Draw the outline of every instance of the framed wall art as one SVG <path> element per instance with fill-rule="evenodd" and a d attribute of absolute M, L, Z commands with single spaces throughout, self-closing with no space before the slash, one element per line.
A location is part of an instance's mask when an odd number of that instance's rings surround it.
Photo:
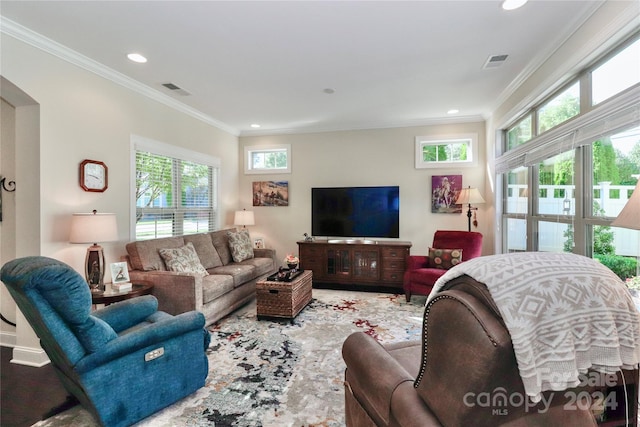
<path fill-rule="evenodd" d="M 273 207 L 288 206 L 289 202 L 288 187 L 288 181 L 258 181 L 252 183 L 253 199 L 253 206 L 268 206 Z"/>
<path fill-rule="evenodd" d="M 129 282 L 130 279 L 126 262 L 117 262 L 115 263 L 111 263 L 110 266 L 112 281 L 112 283 L 116 284 Z"/>
<path fill-rule="evenodd" d="M 462 175 L 432 175 L 431 209 L 432 213 L 462 213 L 462 205 L 458 204 L 454 204 L 462 188 Z"/>

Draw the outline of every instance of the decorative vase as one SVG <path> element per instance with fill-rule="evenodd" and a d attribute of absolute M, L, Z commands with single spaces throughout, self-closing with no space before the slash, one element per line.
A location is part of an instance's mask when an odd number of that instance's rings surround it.
<path fill-rule="evenodd" d="M 287 264 L 289 269 L 290 270 L 296 270 L 298 265 L 297 263 L 289 263 Z"/>

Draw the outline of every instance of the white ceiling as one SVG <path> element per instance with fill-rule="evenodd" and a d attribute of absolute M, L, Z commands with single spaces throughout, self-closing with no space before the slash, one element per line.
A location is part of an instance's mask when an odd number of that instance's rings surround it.
<path fill-rule="evenodd" d="M 185 104 L 240 135 L 377 128 L 484 119 L 582 23 L 602 2 L 532 0 L 519 10 L 503 11 L 498 0 L 454 1 L 283 1 L 0 1 L 0 15 Z M 482 68 L 490 55 L 510 55 L 500 68 Z M 125 54 L 136 51 L 149 58 L 145 65 L 128 61 Z M 161 85 L 170 81 L 191 95 L 173 94 Z M 459 109 L 458 115 L 446 115 L 451 108 Z M 250 127 L 254 122 L 262 125 L 258 131 Z M 335 90 L 333 94 L 324 93 L 327 88 Z"/>

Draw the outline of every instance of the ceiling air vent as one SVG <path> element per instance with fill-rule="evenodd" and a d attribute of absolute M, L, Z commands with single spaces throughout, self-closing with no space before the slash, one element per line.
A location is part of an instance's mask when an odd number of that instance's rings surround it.
<path fill-rule="evenodd" d="M 483 67 L 483 68 L 487 69 L 488 68 L 495 68 L 501 66 L 506 60 L 508 56 L 508 55 L 504 54 L 502 55 L 493 55 L 488 58 Z"/>
<path fill-rule="evenodd" d="M 191 94 L 178 86 L 172 83 L 163 83 L 162 86 L 173 92 L 183 96 L 187 96 L 191 95 Z"/>

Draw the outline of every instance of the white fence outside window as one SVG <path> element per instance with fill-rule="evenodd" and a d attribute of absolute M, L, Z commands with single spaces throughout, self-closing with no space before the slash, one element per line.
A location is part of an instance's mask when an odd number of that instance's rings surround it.
<path fill-rule="evenodd" d="M 538 213 L 546 215 L 570 216 L 575 214 L 575 205 L 574 190 L 572 185 L 539 185 L 540 193 L 538 197 Z M 603 182 L 593 186 L 594 200 L 604 212 L 605 217 L 615 218 L 622 211 L 633 191 L 636 186 L 630 185 L 610 185 L 610 183 Z M 539 223 L 539 246 L 538 250 L 548 252 L 562 252 L 565 240 L 564 233 L 568 227 L 567 224 L 545 221 Z M 636 257 L 640 255 L 640 247 L 637 237 L 637 233 L 631 233 L 627 230 L 613 227 L 614 239 L 613 244 L 617 255 L 630 256 Z M 527 185 L 508 184 L 506 213 L 527 213 Z M 526 250 L 526 220 L 510 220 L 508 227 L 508 249 L 513 250 Z"/>

